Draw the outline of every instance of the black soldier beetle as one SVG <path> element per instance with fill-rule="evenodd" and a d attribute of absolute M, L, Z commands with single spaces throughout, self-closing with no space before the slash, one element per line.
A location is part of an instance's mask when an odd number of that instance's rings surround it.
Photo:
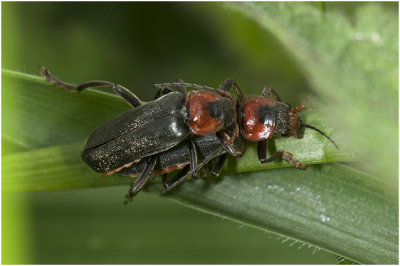
<path fill-rule="evenodd" d="M 144 162 L 145 166 L 139 177 L 130 187 L 126 200 L 129 200 L 140 191 L 150 178 L 160 154 L 184 142 L 189 155 L 190 169 L 194 175 L 198 170 L 197 153 L 195 143 L 191 136 L 203 136 L 214 134 L 222 141 L 224 149 L 236 157 L 239 152 L 233 143 L 240 133 L 237 123 L 236 104 L 236 98 L 227 91 L 231 88 L 215 89 L 210 87 L 187 83 L 180 81 L 173 83 L 156 84 L 155 87 L 159 89 L 155 100 L 143 105 L 139 98 L 130 91 L 121 85 L 106 81 L 89 81 L 76 86 L 62 81 L 53 76 L 45 67 L 41 67 L 43 76 L 50 82 L 69 91 L 78 92 L 91 87 L 110 87 L 134 108 L 99 126 L 91 133 L 87 140 L 81 157 L 93 171 L 105 174 L 110 174 L 118 172 L 139 162 Z M 174 186 L 181 182 L 180 177 L 185 176 L 185 172 L 174 177 L 168 184 Z M 187 94 L 185 86 L 198 89 Z M 172 91 L 168 86 L 176 86 L 179 91 Z M 180 168 L 176 164 L 174 168 Z"/>

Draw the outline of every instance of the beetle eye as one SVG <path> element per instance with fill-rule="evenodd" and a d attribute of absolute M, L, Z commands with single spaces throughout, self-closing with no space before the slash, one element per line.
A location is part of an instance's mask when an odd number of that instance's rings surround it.
<path fill-rule="evenodd" d="M 188 124 L 192 133 L 196 135 L 206 135 L 218 132 L 218 131 L 222 130 L 224 123 L 224 117 L 222 97 L 221 95 L 215 92 L 211 91 L 203 91 L 194 91 L 190 92 L 187 98 L 187 108 L 189 113 Z"/>

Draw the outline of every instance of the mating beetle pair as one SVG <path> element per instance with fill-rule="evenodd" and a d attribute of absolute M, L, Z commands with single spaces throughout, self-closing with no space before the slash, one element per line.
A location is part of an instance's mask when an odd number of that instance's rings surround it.
<path fill-rule="evenodd" d="M 196 176 L 199 169 L 218 156 L 217 162 L 211 172 L 217 176 L 225 161 L 227 153 L 239 158 L 244 153 L 247 141 L 258 141 L 258 156 L 261 163 L 267 163 L 281 157 L 297 168 L 305 170 L 305 166 L 296 160 L 291 153 L 280 151 L 266 159 L 267 141 L 273 135 L 288 137 L 293 136 L 300 137 L 300 128 L 306 127 L 316 130 L 336 145 L 331 139 L 318 129 L 302 123 L 297 113 L 305 109 L 305 101 L 291 110 L 290 105 L 283 103 L 275 91 L 269 88 L 264 89 L 262 96 L 244 97 L 238 85 L 231 79 L 226 79 L 218 89 L 200 85 L 187 83 L 180 80 L 174 83 L 155 84 L 159 90 L 154 101 L 144 104 L 132 92 L 120 85 L 105 81 L 88 81 L 77 86 L 60 81 L 42 66 L 42 75 L 50 82 L 69 91 L 81 91 L 90 87 L 111 87 L 113 91 L 127 101 L 134 108 L 114 118 L 95 129 L 87 139 L 82 158 L 92 170 L 106 174 L 118 173 L 124 175 L 139 176 L 129 189 L 126 202 L 139 192 L 148 181 L 152 175 L 163 175 L 163 182 L 166 190 L 170 190 L 191 175 Z M 166 180 L 166 173 L 177 169 L 181 169 L 172 179 Z M 235 89 L 239 101 L 228 91 Z M 186 87 L 191 87 L 195 89 L 187 94 Z M 169 86 L 175 86 L 178 91 L 172 91 Z M 201 163 L 197 163 L 199 158 L 203 159 Z M 275 99 L 271 98 L 271 93 L 275 95 Z M 241 144 L 241 149 L 236 148 Z"/>

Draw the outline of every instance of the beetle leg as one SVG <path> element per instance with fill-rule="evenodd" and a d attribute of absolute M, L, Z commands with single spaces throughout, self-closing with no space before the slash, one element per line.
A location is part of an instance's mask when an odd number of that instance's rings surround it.
<path fill-rule="evenodd" d="M 243 139 L 242 142 L 242 144 L 240 148 L 240 152 L 237 147 L 234 143 L 229 144 L 226 148 L 225 148 L 228 153 L 230 153 L 233 157 L 237 158 L 241 158 L 244 154 L 246 149 L 247 144 L 247 140 Z"/>
<path fill-rule="evenodd" d="M 241 150 L 240 152 L 239 150 L 236 146 L 236 145 L 232 143 L 233 144 L 231 144 L 226 147 L 226 151 L 234 157 L 236 158 L 240 158 L 243 155 Z"/>
<path fill-rule="evenodd" d="M 193 88 L 203 90 L 210 90 L 214 91 L 216 89 L 208 86 L 200 85 L 197 84 L 184 82 L 183 81 L 181 82 L 176 82 L 166 83 L 154 84 L 154 87 L 159 88 L 167 86 L 185 86 L 191 88 Z"/>
<path fill-rule="evenodd" d="M 212 160 L 206 164 L 202 169 L 202 173 L 201 177 L 204 179 L 206 179 L 212 174 L 213 166 L 213 162 Z"/>
<path fill-rule="evenodd" d="M 200 85 L 192 83 L 187 83 L 180 79 L 179 78 L 176 82 L 166 83 L 154 84 L 155 89 L 156 88 L 160 88 L 170 86 L 176 86 L 179 92 L 179 86 L 184 86 L 197 89 L 204 90 L 210 90 L 214 91 L 217 89 L 208 86 Z M 227 78 L 221 85 L 219 89 L 221 90 L 228 91 L 233 87 L 234 87 L 239 98 L 241 100 L 244 98 L 242 93 L 240 89 L 235 81 L 229 78 Z"/>
<path fill-rule="evenodd" d="M 234 143 L 232 142 L 236 139 L 234 137 L 230 137 L 225 131 L 221 131 L 217 133 L 222 142 L 226 144 L 225 150 L 229 153 L 234 157 L 236 158 L 240 158 L 243 154 L 244 148 L 243 150 L 243 145 L 240 151 L 238 149 Z"/>
<path fill-rule="evenodd" d="M 168 180 L 167 181 L 163 180 L 164 187 L 165 187 L 167 191 L 171 189 L 170 186 L 174 187 L 180 183 L 190 175 L 187 175 L 190 169 L 191 174 L 194 178 L 198 178 L 198 170 L 201 168 L 198 168 L 197 153 L 197 151 L 194 143 L 192 139 L 186 142 L 186 143 L 190 156 L 190 165 L 185 166 L 180 172 L 173 177 Z"/>
<path fill-rule="evenodd" d="M 126 88 L 118 84 L 113 84 L 112 87 L 113 91 L 120 96 L 126 101 L 134 108 L 139 106 L 142 105 L 142 104 L 139 98 L 129 90 Z"/>
<path fill-rule="evenodd" d="M 278 102 L 281 102 L 282 101 L 278 94 L 277 93 L 273 88 L 267 86 L 265 87 L 264 88 L 262 94 L 264 96 L 270 96 L 271 92 L 273 94 Z"/>
<path fill-rule="evenodd" d="M 295 168 L 304 170 L 308 167 L 307 166 L 300 163 L 291 153 L 283 151 L 279 151 L 274 154 L 270 157 L 266 159 L 266 155 L 268 140 L 262 140 L 264 141 L 260 141 L 259 140 L 257 149 L 258 153 L 258 156 L 260 163 L 268 163 L 273 161 L 279 158 L 281 158 L 286 161 L 290 163 Z"/>
<path fill-rule="evenodd" d="M 242 138 L 242 142 L 240 154 L 237 158 L 240 158 L 245 153 L 247 145 L 247 140 L 246 140 Z"/>
<path fill-rule="evenodd" d="M 177 81 L 173 83 L 155 84 L 153 86 L 154 88 L 158 88 L 159 89 L 158 91 L 155 99 L 157 99 L 162 93 L 163 95 L 171 92 L 173 91 L 169 88 L 169 84 L 173 84 L 177 89 L 177 91 L 181 93 L 186 98 L 187 96 L 186 87 L 183 85 L 186 84 L 183 80 L 179 78 L 179 79 L 175 80 Z"/>
<path fill-rule="evenodd" d="M 154 98 L 155 99 L 157 99 L 163 95 L 165 95 L 173 91 L 168 87 L 161 87 L 163 88 L 159 88 Z"/>
<path fill-rule="evenodd" d="M 187 148 L 189 152 L 190 156 L 190 170 L 192 171 L 196 169 L 197 167 L 198 161 L 198 157 L 196 147 L 193 141 L 194 140 L 190 140 L 185 144 L 187 144 Z M 193 176 L 196 178 L 200 177 L 197 171 L 193 173 Z"/>
<path fill-rule="evenodd" d="M 259 141 L 257 147 L 258 157 L 260 162 L 266 160 L 267 146 L 268 145 L 267 140 L 261 140 L 263 141 Z"/>
<path fill-rule="evenodd" d="M 164 174 L 162 174 L 162 182 L 163 184 L 167 182 L 167 178 L 168 174 L 166 173 Z"/>
<path fill-rule="evenodd" d="M 130 187 L 128 194 L 126 196 L 125 204 L 132 200 L 133 197 L 140 191 L 150 178 L 151 177 L 151 173 L 153 170 L 155 166 L 157 160 L 157 156 L 153 155 L 148 161 L 148 162 L 144 170 L 141 174 L 139 178 L 135 180 Z"/>
<path fill-rule="evenodd" d="M 244 97 L 238 85 L 233 79 L 229 78 L 228 78 L 223 81 L 224 82 L 220 85 L 219 89 L 226 91 L 231 91 L 229 90 L 233 87 L 235 89 L 237 96 L 238 94 L 239 101 L 241 101 L 245 98 Z"/>
<path fill-rule="evenodd" d="M 41 70 L 42 70 L 41 74 L 45 79 L 46 77 L 47 81 L 54 84 L 58 87 L 62 87 L 66 89 L 68 91 L 76 91 L 76 86 L 72 84 L 68 83 L 62 81 L 57 79 L 55 76 L 51 74 L 49 70 L 43 66 L 40 66 Z"/>
<path fill-rule="evenodd" d="M 226 160 L 227 156 L 226 152 L 225 154 L 222 155 L 218 157 L 217 163 L 216 164 L 213 168 L 211 172 L 213 176 L 218 176 Z"/>
<path fill-rule="evenodd" d="M 224 144 L 224 143 L 219 147 L 217 148 L 210 154 L 205 158 L 204 158 L 202 162 L 198 164 L 196 169 L 189 171 L 183 176 L 177 180 L 172 181 L 170 180 L 169 179 L 168 184 L 165 185 L 166 189 L 165 189 L 164 193 L 168 192 L 170 190 L 186 179 L 188 177 L 192 175 L 196 171 L 198 171 L 208 164 L 212 159 L 216 157 L 223 152 L 226 148 L 228 144 Z M 188 169 L 190 168 L 187 165 Z"/>
<path fill-rule="evenodd" d="M 121 85 L 106 81 L 90 81 L 77 85 L 78 86 L 68 83 L 67 83 L 58 79 L 53 75 L 43 66 L 41 66 L 42 76 L 46 78 L 49 82 L 54 84 L 58 87 L 64 88 L 68 91 L 79 92 L 83 91 L 85 89 L 92 87 L 111 87 L 115 93 L 122 97 L 126 101 L 133 107 L 138 107 L 142 104 L 139 98 L 129 90 Z"/>
<path fill-rule="evenodd" d="M 185 99 L 187 98 L 187 90 L 185 86 L 183 85 L 176 85 L 177 90 L 184 95 Z M 183 83 L 185 82 L 180 78 L 175 81 L 178 83 L 184 84 Z"/>
<path fill-rule="evenodd" d="M 309 108 L 310 107 L 306 106 L 307 102 L 311 100 L 312 98 L 316 96 L 316 93 L 313 93 L 313 94 L 305 99 L 299 104 L 295 107 L 293 108 L 292 112 L 295 114 L 299 112 L 303 111 Z"/>
<path fill-rule="evenodd" d="M 168 180 L 166 180 L 163 184 L 165 188 L 165 190 L 164 192 L 168 191 L 180 183 L 189 176 L 186 174 L 189 172 L 190 166 L 188 165 L 186 166 L 174 176 Z"/>

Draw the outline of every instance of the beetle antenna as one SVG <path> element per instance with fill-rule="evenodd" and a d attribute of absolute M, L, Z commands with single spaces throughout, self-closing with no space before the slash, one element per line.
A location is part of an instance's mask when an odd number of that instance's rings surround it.
<path fill-rule="evenodd" d="M 307 124 L 300 124 L 301 127 L 309 128 L 314 130 L 318 132 L 325 137 L 339 150 L 339 148 L 337 144 L 328 136 L 323 132 L 317 128 Z"/>

